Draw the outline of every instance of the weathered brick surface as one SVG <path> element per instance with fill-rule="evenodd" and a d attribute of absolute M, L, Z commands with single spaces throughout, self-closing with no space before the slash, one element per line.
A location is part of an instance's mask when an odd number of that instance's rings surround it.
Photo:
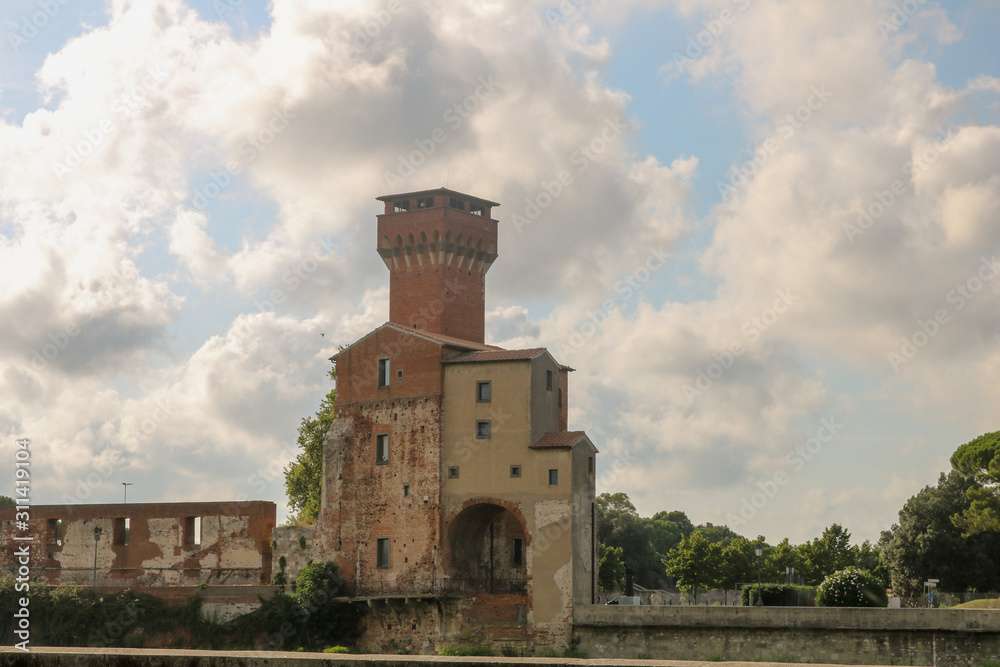
<path fill-rule="evenodd" d="M 227 503 L 198 502 L 71 505 L 41 505 L 30 508 L 30 534 L 37 537 L 31 548 L 31 573 L 53 584 L 74 583 L 89 585 L 94 582 L 95 526 L 103 531 L 97 543 L 97 585 L 188 585 L 202 583 L 221 585 L 270 584 L 272 559 L 270 539 L 276 520 L 276 505 L 266 500 Z M 14 558 L 14 506 L 0 507 L 0 567 L 10 570 L 17 565 Z M 184 539 L 184 519 L 193 516 L 201 517 L 201 544 L 187 544 Z M 115 518 L 130 518 L 128 544 L 114 544 Z M 57 541 L 51 520 L 62 520 L 62 541 Z"/>

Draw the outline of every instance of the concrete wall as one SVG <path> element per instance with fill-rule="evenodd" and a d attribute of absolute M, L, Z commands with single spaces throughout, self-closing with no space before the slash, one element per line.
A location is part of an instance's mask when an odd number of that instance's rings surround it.
<path fill-rule="evenodd" d="M 97 585 L 148 586 L 170 586 L 206 583 L 217 585 L 250 585 L 269 584 L 271 576 L 271 532 L 276 522 L 275 503 L 263 501 L 242 502 L 140 503 L 131 504 L 39 505 L 31 508 L 30 532 L 38 538 L 31 546 L 31 575 L 53 584 L 93 584 L 95 564 L 94 527 L 101 528 L 101 537 L 96 543 Z M 0 507 L 0 567 L 11 570 L 16 565 L 12 545 L 14 506 Z M 201 529 L 198 544 L 186 536 L 185 526 L 189 517 L 200 517 Z M 116 526 L 126 518 L 130 521 L 127 543 L 116 543 Z"/>
<path fill-rule="evenodd" d="M 983 660 L 1000 660 L 1000 613 L 989 610 L 894 609 L 871 608 L 717 607 L 632 607 L 578 606 L 574 611 L 574 641 L 593 658 L 642 658 L 688 660 L 760 660 L 854 664 L 899 664 L 979 667 Z"/>

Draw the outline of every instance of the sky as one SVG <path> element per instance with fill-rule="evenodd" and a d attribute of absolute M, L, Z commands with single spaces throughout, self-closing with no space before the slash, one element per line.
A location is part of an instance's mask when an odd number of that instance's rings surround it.
<path fill-rule="evenodd" d="M 586 431 L 598 448 L 598 492 L 626 492 L 643 516 L 674 509 L 752 537 L 801 542 L 840 522 L 857 540 L 876 540 L 908 498 L 937 480 L 957 446 L 999 428 L 1000 352 L 1000 1 L 576 0 L 272 0 L 7 0 L 0 9 L 0 397 L 0 470 L 13 490 L 15 439 L 31 439 L 31 493 L 36 503 L 119 502 L 152 502 L 251 498 L 274 501 L 286 516 L 282 469 L 295 455 L 296 428 L 331 388 L 328 357 L 388 319 L 388 275 L 375 249 L 380 195 L 444 187 L 499 202 L 499 256 L 487 279 L 487 342 L 511 348 L 545 346 L 570 367 L 570 428 Z"/>

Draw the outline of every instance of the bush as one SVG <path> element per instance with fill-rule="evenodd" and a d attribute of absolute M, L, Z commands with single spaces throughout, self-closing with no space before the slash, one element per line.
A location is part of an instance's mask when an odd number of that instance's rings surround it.
<path fill-rule="evenodd" d="M 324 649 L 324 653 L 346 654 L 350 653 L 350 649 L 344 646 L 335 646 Z"/>
<path fill-rule="evenodd" d="M 870 571 L 857 568 L 852 566 L 836 572 L 828 576 L 820 585 L 817 592 L 817 605 L 832 607 L 887 607 L 887 596 L 882 584 Z"/>
<path fill-rule="evenodd" d="M 765 606 L 812 606 L 816 588 L 812 587 L 787 584 L 765 583 L 760 586 L 761 592 L 761 598 Z M 758 585 L 744 587 L 741 592 L 741 605 L 746 606 L 756 605 Z"/>

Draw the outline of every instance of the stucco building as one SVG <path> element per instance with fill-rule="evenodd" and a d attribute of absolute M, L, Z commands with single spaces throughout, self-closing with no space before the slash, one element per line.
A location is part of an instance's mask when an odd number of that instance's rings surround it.
<path fill-rule="evenodd" d="M 419 650 L 454 634 L 482 634 L 491 639 L 530 645 L 562 645 L 569 641 L 574 604 L 592 604 L 596 596 L 595 447 L 584 432 L 567 430 L 569 372 L 546 349 L 506 350 L 485 343 L 485 279 L 497 255 L 498 222 L 490 216 L 496 203 L 445 189 L 381 196 L 386 208 L 377 221 L 378 252 L 390 273 L 389 321 L 333 356 L 337 373 L 336 417 L 325 446 L 323 503 L 314 539 L 322 559 L 336 561 L 358 600 L 370 609 L 363 641 L 371 648 Z"/>

